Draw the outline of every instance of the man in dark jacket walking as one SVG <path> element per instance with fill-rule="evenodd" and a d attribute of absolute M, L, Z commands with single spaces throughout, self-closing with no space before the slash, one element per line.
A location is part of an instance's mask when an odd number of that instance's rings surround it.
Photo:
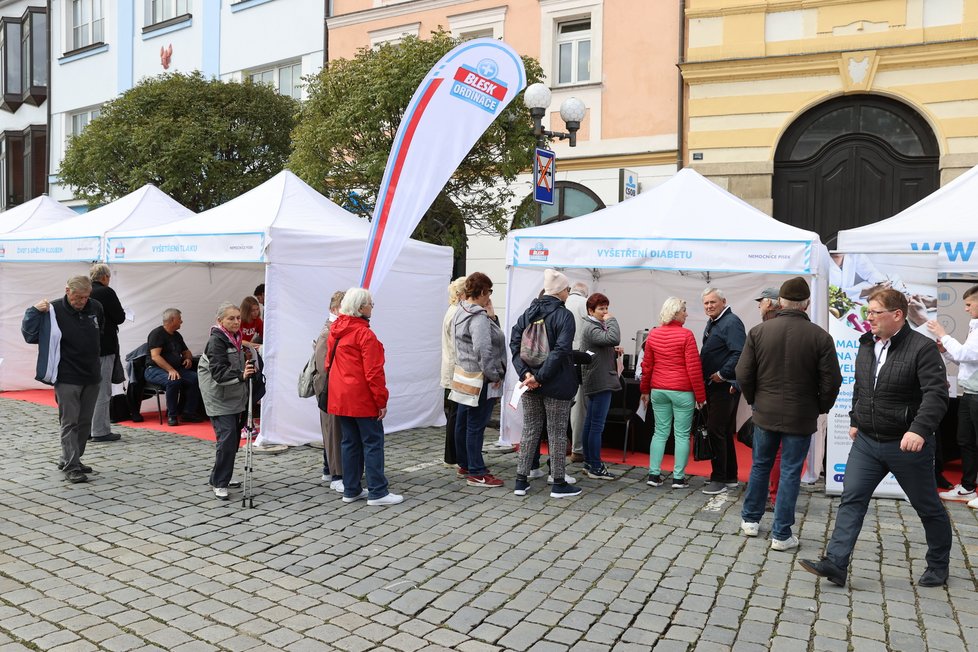
<path fill-rule="evenodd" d="M 99 355 L 99 342 L 104 319 L 101 303 L 90 299 L 92 288 L 89 277 L 76 275 L 67 281 L 64 297 L 54 300 L 42 300 L 26 310 L 22 325 L 22 335 L 28 344 L 38 344 L 37 380 L 53 386 L 58 407 L 62 452 L 58 467 L 64 471 L 66 479 L 72 483 L 85 482 L 92 469 L 81 462 L 91 430 L 93 412 L 98 393 L 100 376 Z"/>
<path fill-rule="evenodd" d="M 802 468 L 810 447 L 811 437 L 816 430 L 818 415 L 827 413 L 835 403 L 842 381 L 833 339 L 826 331 L 811 322 L 806 312 L 810 302 L 810 288 L 803 278 L 797 277 L 784 282 L 779 291 L 780 308 L 775 319 L 766 321 L 750 330 L 736 369 L 736 376 L 744 397 L 754 410 L 753 463 L 742 511 L 742 532 L 748 536 L 756 536 L 767 499 L 771 472 L 777 452 L 781 448 L 781 479 L 775 505 L 771 545 L 772 550 L 786 551 L 798 547 L 799 541 L 792 531 Z"/>
<path fill-rule="evenodd" d="M 709 319 L 703 335 L 703 343 L 700 354 L 707 394 L 707 430 L 713 453 L 710 483 L 701 491 L 709 495 L 721 494 L 738 487 L 738 473 L 734 439 L 736 428 L 736 415 L 740 393 L 732 382 L 736 379 L 735 371 L 744 343 L 746 335 L 743 323 L 729 308 L 722 291 L 716 288 L 708 287 L 703 291 L 702 296 L 705 313 Z"/>
<path fill-rule="evenodd" d="M 104 442 L 120 440 L 121 435 L 111 432 L 109 408 L 112 392 L 112 376 L 119 353 L 118 327 L 125 321 L 125 312 L 114 290 L 109 287 L 111 276 L 108 264 L 96 263 L 90 269 L 89 276 L 92 282 L 91 298 L 96 300 L 102 305 L 105 316 L 105 323 L 100 340 L 100 372 L 101 376 L 99 396 L 96 401 L 91 434 L 93 442 Z"/>
<path fill-rule="evenodd" d="M 941 586 L 947 583 L 950 550 L 952 541 L 948 515 L 937 494 L 934 470 L 935 452 L 935 433 L 947 409 L 948 396 L 945 365 L 934 342 L 912 329 L 907 322 L 908 302 L 904 294 L 891 288 L 872 293 L 868 300 L 868 318 L 872 331 L 861 337 L 857 355 L 849 434 L 853 441 L 846 466 L 841 500 L 833 533 L 822 560 L 801 560 L 801 567 L 840 586 L 845 586 L 850 559 L 874 490 L 889 472 L 893 474 L 921 519 L 927 542 L 926 569 L 917 582 L 922 586 Z"/>
<path fill-rule="evenodd" d="M 559 498 L 577 495 L 582 491 L 565 480 L 567 430 L 572 400 L 577 392 L 578 382 L 572 361 L 574 336 L 576 330 L 575 317 L 563 306 L 571 290 L 569 281 L 565 275 L 548 268 L 544 275 L 544 295 L 533 302 L 517 321 L 512 330 L 510 344 L 513 365 L 523 385 L 529 388 L 522 397 L 523 425 L 514 494 L 522 496 L 526 494 L 532 459 L 542 433 L 545 416 L 553 482 L 550 497 Z M 550 351 L 540 366 L 530 367 L 521 356 L 521 343 L 524 331 L 534 323 L 543 320 Z"/>

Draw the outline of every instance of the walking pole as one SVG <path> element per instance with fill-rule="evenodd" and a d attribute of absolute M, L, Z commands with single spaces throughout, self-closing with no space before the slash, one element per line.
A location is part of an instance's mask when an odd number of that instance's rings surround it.
<path fill-rule="evenodd" d="M 254 425 L 252 393 L 253 389 L 252 379 L 248 377 L 248 396 L 247 421 L 245 426 L 246 438 L 246 445 L 244 467 L 244 475 L 242 501 L 242 507 L 254 508 L 253 491 L 253 438 L 255 430 Z"/>

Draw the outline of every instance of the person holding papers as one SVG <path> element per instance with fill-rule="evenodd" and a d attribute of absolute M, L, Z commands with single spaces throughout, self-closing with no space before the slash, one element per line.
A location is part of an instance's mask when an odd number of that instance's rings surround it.
<path fill-rule="evenodd" d="M 655 427 L 650 449 L 650 469 L 647 484 L 656 487 L 667 481 L 661 473 L 661 462 L 670 432 L 674 430 L 675 448 L 672 488 L 685 488 L 689 486 L 685 471 L 690 449 L 690 434 L 694 409 L 703 406 L 707 398 L 700 358 L 693 333 L 684 326 L 687 316 L 686 302 L 676 297 L 670 297 L 664 303 L 660 312 L 660 326 L 650 331 L 645 344 L 640 389 L 642 403 L 647 406 L 651 401 Z"/>

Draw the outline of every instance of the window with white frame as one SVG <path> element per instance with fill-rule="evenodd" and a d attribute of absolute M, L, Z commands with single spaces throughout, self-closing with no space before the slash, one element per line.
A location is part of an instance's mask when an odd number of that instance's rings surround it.
<path fill-rule="evenodd" d="M 591 81 L 591 19 L 589 18 L 564 21 L 557 24 L 555 63 L 557 72 L 556 77 L 557 84 L 568 84 L 585 83 Z"/>
<path fill-rule="evenodd" d="M 190 13 L 191 9 L 191 0 L 149 0 L 148 4 L 147 19 L 146 24 L 153 25 L 180 16 Z"/>
<path fill-rule="evenodd" d="M 507 7 L 503 6 L 448 16 L 449 27 L 452 35 L 465 40 L 487 37 L 497 39 L 503 39 L 504 25 Z"/>
<path fill-rule="evenodd" d="M 74 137 L 79 136 L 92 120 L 99 116 L 100 112 L 100 107 L 94 107 L 71 113 L 66 120 L 65 139 L 66 147 Z"/>
<path fill-rule="evenodd" d="M 69 29 L 69 50 L 76 50 L 95 43 L 100 43 L 104 41 L 104 30 L 105 20 L 103 6 L 103 0 L 73 0 L 70 4 Z"/>
<path fill-rule="evenodd" d="M 301 62 L 295 62 L 267 69 L 254 71 L 249 74 L 250 80 L 254 83 L 260 83 L 269 85 L 276 89 L 280 94 L 290 96 L 297 100 L 301 99 L 301 91 L 302 79 Z"/>

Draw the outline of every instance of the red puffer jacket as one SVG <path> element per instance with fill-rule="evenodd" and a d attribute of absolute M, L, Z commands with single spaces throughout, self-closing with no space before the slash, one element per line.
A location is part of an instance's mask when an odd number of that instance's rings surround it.
<path fill-rule="evenodd" d="M 647 394 L 653 389 L 684 391 L 693 391 L 696 402 L 704 402 L 706 398 L 701 362 L 693 333 L 677 321 L 673 321 L 650 331 L 644 347 L 644 352 L 640 390 L 642 394 Z"/>
<path fill-rule="evenodd" d="M 328 382 L 328 413 L 337 416 L 362 417 L 377 417 L 381 409 L 386 408 L 389 396 L 384 371 L 385 356 L 383 346 L 369 327 L 367 319 L 342 315 L 331 326 L 327 343 L 326 365 L 329 369 Z M 332 365 L 328 364 L 332 355 Z"/>

